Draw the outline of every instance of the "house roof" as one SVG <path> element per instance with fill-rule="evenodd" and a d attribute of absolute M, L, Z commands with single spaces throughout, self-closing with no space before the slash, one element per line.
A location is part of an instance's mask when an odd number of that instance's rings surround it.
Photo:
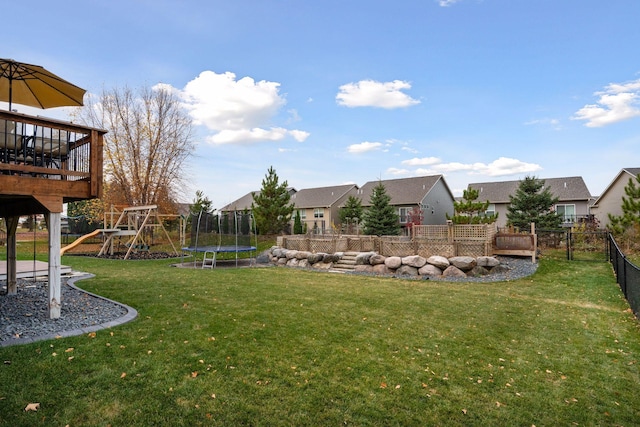
<path fill-rule="evenodd" d="M 560 178 L 544 178 L 544 186 L 550 188 L 551 193 L 561 201 L 576 201 L 583 200 L 588 202 L 592 197 L 582 177 L 562 177 Z M 479 201 L 489 201 L 492 203 L 510 203 L 509 195 L 514 196 L 520 184 L 520 180 L 511 181 L 476 183 L 469 184 L 468 188 L 477 189 L 479 192 Z"/>
<path fill-rule="evenodd" d="M 605 189 L 602 193 L 595 201 L 592 205 L 597 206 L 602 198 L 606 195 L 616 182 L 624 175 L 629 175 L 629 178 L 633 178 L 640 174 L 640 167 L 636 168 L 625 168 L 621 169 L 614 179 Z"/>
<path fill-rule="evenodd" d="M 358 188 L 355 184 L 349 184 L 345 185 L 302 189 L 294 194 L 291 199 L 296 208 L 328 208 L 332 206 L 347 193 Z"/>
<path fill-rule="evenodd" d="M 253 194 L 260 194 L 262 191 L 254 191 L 246 194 L 240 198 L 226 205 L 219 210 L 223 212 L 238 211 L 251 210 L 251 207 L 254 200 Z M 291 196 L 296 193 L 295 188 L 291 187 L 286 188 Z"/>
<path fill-rule="evenodd" d="M 431 176 L 427 176 L 378 181 L 372 181 L 368 182 L 357 192 L 356 197 L 360 198 L 362 202 L 362 206 L 370 206 L 371 195 L 374 187 L 381 183 L 384 185 L 387 195 L 391 198 L 390 204 L 396 206 L 420 204 L 435 185 L 441 180 L 444 184 L 452 199 L 454 198 L 453 194 L 444 180 L 442 175 L 435 175 Z"/>

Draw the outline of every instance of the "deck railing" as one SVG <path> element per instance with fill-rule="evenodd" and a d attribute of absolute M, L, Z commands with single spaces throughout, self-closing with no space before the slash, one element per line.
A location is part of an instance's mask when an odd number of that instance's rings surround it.
<path fill-rule="evenodd" d="M 102 147 L 105 131 L 58 120 L 4 111 L 0 111 L 0 176 L 21 176 L 62 181 L 84 181 L 91 182 L 91 192 L 94 197 L 99 193 L 102 177 Z"/>

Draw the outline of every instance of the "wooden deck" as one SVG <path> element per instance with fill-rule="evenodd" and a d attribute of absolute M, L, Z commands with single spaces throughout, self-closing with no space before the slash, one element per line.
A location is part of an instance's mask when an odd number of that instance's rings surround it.
<path fill-rule="evenodd" d="M 29 261 L 16 261 L 16 278 L 27 279 L 37 277 L 48 277 L 49 271 L 48 263 L 36 260 L 36 261 L 31 260 Z M 0 261 L 0 281 L 7 281 L 7 268 L 6 261 Z M 73 270 L 68 266 L 61 265 L 61 274 L 68 274 Z"/>

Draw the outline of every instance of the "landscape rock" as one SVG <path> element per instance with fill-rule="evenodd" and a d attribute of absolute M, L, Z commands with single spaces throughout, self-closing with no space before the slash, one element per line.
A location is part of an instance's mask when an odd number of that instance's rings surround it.
<path fill-rule="evenodd" d="M 475 258 L 467 256 L 458 256 L 449 258 L 449 262 L 454 266 L 463 271 L 468 271 L 477 265 Z"/>
<path fill-rule="evenodd" d="M 291 259 L 295 259 L 297 255 L 298 251 L 296 250 L 287 250 L 285 254 L 285 257 L 290 260 Z"/>
<path fill-rule="evenodd" d="M 314 264 L 323 261 L 324 255 L 326 254 L 322 253 L 311 253 L 307 258 L 307 259 L 310 264 Z"/>
<path fill-rule="evenodd" d="M 499 265 L 494 267 L 490 270 L 490 274 L 497 274 L 509 272 L 510 270 L 507 266 L 501 265 Z"/>
<path fill-rule="evenodd" d="M 387 257 L 384 262 L 385 265 L 390 269 L 394 270 L 398 268 L 402 265 L 402 260 L 400 257 L 396 256 L 390 256 L 392 257 Z"/>
<path fill-rule="evenodd" d="M 277 265 L 284 266 L 287 264 L 287 259 L 284 257 L 277 259 Z"/>
<path fill-rule="evenodd" d="M 442 270 L 446 269 L 450 264 L 449 260 L 446 257 L 435 255 L 433 256 L 432 256 L 427 259 L 427 263 L 435 266 Z"/>
<path fill-rule="evenodd" d="M 306 260 L 311 253 L 307 251 L 298 251 L 296 255 L 296 257 L 298 260 L 302 260 L 304 259 Z"/>
<path fill-rule="evenodd" d="M 417 276 L 418 274 L 418 268 L 407 265 L 401 265 L 395 272 L 396 275 L 401 276 Z"/>
<path fill-rule="evenodd" d="M 312 265 L 312 268 L 317 269 L 328 270 L 332 267 L 332 263 L 320 262 L 319 262 Z"/>
<path fill-rule="evenodd" d="M 418 270 L 418 274 L 424 276 L 429 276 L 433 277 L 442 275 L 442 270 L 434 265 L 430 264 L 426 264 Z"/>
<path fill-rule="evenodd" d="M 290 260 L 289 258 L 286 264 L 286 265 L 290 267 L 297 267 L 299 264 L 300 259 L 299 261 L 297 258 L 291 258 Z"/>
<path fill-rule="evenodd" d="M 499 265 L 500 261 L 494 257 L 488 256 L 481 256 L 477 258 L 476 259 L 477 265 L 480 266 L 485 267 L 492 268 Z"/>
<path fill-rule="evenodd" d="M 370 258 L 375 254 L 372 252 L 363 252 L 361 253 L 360 253 L 356 256 L 355 261 L 356 265 L 370 265 Z"/>
<path fill-rule="evenodd" d="M 373 266 L 372 266 L 368 264 L 362 264 L 354 266 L 354 271 L 357 272 L 361 272 L 368 273 L 373 272 Z"/>
<path fill-rule="evenodd" d="M 402 258 L 402 264 L 417 268 L 420 268 L 424 266 L 427 262 L 425 258 L 419 255 L 413 255 L 411 256 L 407 256 Z"/>
<path fill-rule="evenodd" d="M 303 268 L 308 268 L 310 264 L 309 265 L 308 259 L 300 259 L 302 260 L 298 260 L 298 267 Z"/>
<path fill-rule="evenodd" d="M 442 274 L 443 277 L 466 277 L 466 276 L 465 272 L 461 270 L 454 265 L 451 265 L 445 269 Z"/>
<path fill-rule="evenodd" d="M 341 256 L 336 253 L 336 254 L 324 254 L 322 262 L 325 263 L 333 263 L 339 261 L 340 257 Z"/>
<path fill-rule="evenodd" d="M 385 275 L 390 274 L 393 272 L 383 263 L 381 264 L 377 264 L 372 266 L 372 272 L 376 274 L 380 274 Z"/>
<path fill-rule="evenodd" d="M 382 255 L 378 254 L 373 254 L 369 260 L 369 262 L 370 264 L 375 266 L 376 265 L 384 264 L 386 257 Z"/>

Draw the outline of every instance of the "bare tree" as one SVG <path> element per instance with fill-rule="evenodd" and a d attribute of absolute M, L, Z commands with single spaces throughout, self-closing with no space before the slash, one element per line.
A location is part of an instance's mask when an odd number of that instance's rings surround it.
<path fill-rule="evenodd" d="M 157 204 L 166 208 L 176 200 L 176 193 L 184 188 L 186 162 L 194 149 L 192 138 L 192 121 L 173 92 L 161 86 L 152 88 L 144 87 L 136 91 L 126 87 L 106 90 L 96 99 L 91 99 L 81 112 L 81 119 L 89 125 L 109 130 L 105 137 L 105 177 L 111 190 L 107 196 L 113 203 L 125 203 L 131 206 Z"/>

